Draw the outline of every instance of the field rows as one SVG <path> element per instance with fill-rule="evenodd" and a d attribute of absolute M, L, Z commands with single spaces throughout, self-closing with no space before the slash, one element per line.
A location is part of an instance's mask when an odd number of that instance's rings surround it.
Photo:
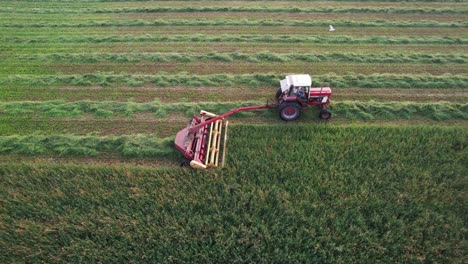
<path fill-rule="evenodd" d="M 468 55 L 468 4 L 463 1 L 312 1 L 177 1 L 70 0 L 4 1 L 0 3 L 0 216 L 0 263 L 148 262 L 153 263 L 217 262 L 222 263 L 466 263 L 466 182 L 468 158 Z M 238 113 L 230 117 L 225 168 L 201 171 L 178 168 L 184 156 L 172 145 L 177 132 L 186 126 L 192 116 L 204 110 L 219 114 L 240 106 L 272 104 L 279 82 L 286 74 L 311 73 L 314 87 L 329 86 L 334 90 L 329 107 L 333 114 L 330 120 L 320 120 L 318 107 L 308 107 L 295 122 L 281 121 L 277 108 Z M 329 24 L 335 25 L 336 32 L 328 32 Z"/>

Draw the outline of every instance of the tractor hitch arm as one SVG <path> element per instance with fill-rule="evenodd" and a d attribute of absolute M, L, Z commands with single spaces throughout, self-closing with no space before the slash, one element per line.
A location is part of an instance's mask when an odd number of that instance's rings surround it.
<path fill-rule="evenodd" d="M 261 109 L 265 109 L 273 107 L 267 104 L 265 105 L 257 106 L 253 106 L 241 107 L 233 109 L 227 112 L 212 118 L 206 121 L 201 123 L 194 126 L 189 129 L 189 134 L 193 134 L 195 133 L 201 128 L 209 124 L 238 112 L 247 111 L 251 111 Z"/>

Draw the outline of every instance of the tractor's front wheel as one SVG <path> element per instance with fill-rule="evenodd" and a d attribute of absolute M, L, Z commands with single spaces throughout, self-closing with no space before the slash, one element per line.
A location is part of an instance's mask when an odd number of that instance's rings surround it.
<path fill-rule="evenodd" d="M 292 121 L 296 119 L 300 116 L 301 112 L 301 108 L 298 103 L 292 102 L 287 102 L 280 105 L 280 118 L 286 121 Z"/>
<path fill-rule="evenodd" d="M 330 111 L 327 109 L 322 109 L 319 114 L 319 117 L 322 119 L 326 120 L 330 119 L 332 114 L 331 111 Z"/>

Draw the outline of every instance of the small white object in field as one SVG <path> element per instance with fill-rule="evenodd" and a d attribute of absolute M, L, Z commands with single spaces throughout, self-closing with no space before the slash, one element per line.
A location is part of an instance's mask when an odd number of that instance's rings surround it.
<path fill-rule="evenodd" d="M 331 32 L 335 31 L 335 28 L 331 25 L 329 25 L 329 32 Z"/>

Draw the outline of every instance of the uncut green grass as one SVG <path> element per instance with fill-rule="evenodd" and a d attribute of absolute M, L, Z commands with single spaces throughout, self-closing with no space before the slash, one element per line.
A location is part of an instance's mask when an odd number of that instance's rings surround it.
<path fill-rule="evenodd" d="M 2 234 L 2 262 L 138 262 L 143 260 L 150 262 L 286 262 L 290 261 L 331 263 L 342 262 L 418 262 L 461 263 L 467 250 L 463 247 L 466 206 L 464 202 L 464 184 L 466 172 L 468 135 L 465 128 L 415 127 L 315 127 L 295 126 L 236 126 L 231 129 L 226 169 L 200 172 L 175 168 L 150 169 L 130 167 L 35 164 L 0 164 L 0 196 L 3 202 L 0 221 L 4 227 Z M 315 144 L 310 144 L 312 134 Z"/>

